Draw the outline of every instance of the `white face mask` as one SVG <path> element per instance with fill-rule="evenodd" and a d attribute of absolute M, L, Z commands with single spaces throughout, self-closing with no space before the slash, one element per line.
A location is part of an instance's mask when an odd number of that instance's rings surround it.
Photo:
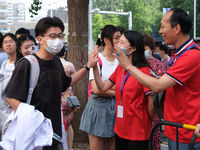
<path fill-rule="evenodd" d="M 43 45 L 45 48 L 49 53 L 54 55 L 60 52 L 64 45 L 63 39 L 57 39 L 59 38 L 51 40 L 46 40 L 47 42 L 48 47 L 47 45 L 47 47 L 44 45 Z"/>
<path fill-rule="evenodd" d="M 149 59 L 151 56 L 149 52 L 151 50 L 145 50 L 144 53 L 146 60 L 150 60 Z"/>

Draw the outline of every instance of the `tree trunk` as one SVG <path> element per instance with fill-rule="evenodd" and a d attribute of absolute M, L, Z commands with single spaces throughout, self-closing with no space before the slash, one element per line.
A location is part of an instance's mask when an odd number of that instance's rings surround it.
<path fill-rule="evenodd" d="M 69 24 L 68 29 L 69 33 L 68 38 L 69 45 L 68 46 L 68 54 L 67 59 L 74 64 L 75 67 L 77 71 L 78 70 L 86 63 L 87 63 L 88 57 L 88 10 L 89 0 L 67 0 L 68 4 L 68 20 Z M 76 112 L 75 111 L 74 117 L 72 122 L 72 126 L 74 131 L 74 141 L 77 142 L 87 142 L 88 140 L 87 134 L 79 129 L 80 121 L 82 113 L 87 102 L 87 98 L 88 74 L 87 75 L 83 77 L 80 81 L 73 86 L 73 91 L 75 95 L 79 98 L 81 104 L 81 108 Z"/>

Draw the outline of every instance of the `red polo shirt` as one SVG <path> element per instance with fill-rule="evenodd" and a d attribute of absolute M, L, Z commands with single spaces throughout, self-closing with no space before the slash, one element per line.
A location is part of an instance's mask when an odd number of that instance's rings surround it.
<path fill-rule="evenodd" d="M 116 117 L 116 122 L 115 125 L 114 130 L 117 135 L 122 138 L 130 140 L 148 140 L 152 124 L 151 120 L 148 114 L 147 109 L 148 103 L 147 94 L 152 92 L 147 88 L 140 84 L 134 77 L 130 75 L 127 80 L 124 86 L 123 91 L 122 97 L 123 113 L 123 118 Z M 116 92 L 116 105 L 117 107 L 120 101 L 121 93 L 120 88 L 123 75 L 123 69 L 120 64 L 115 71 L 110 77 L 109 80 L 113 83 L 115 84 Z M 150 75 L 150 68 L 147 67 L 139 68 L 139 70 L 140 70 L 146 74 Z M 124 73 L 124 81 L 128 73 L 126 70 Z M 116 106 L 116 115 L 117 117 L 117 111 L 118 111 Z"/>
<path fill-rule="evenodd" d="M 167 88 L 164 104 L 164 119 L 168 121 L 178 122 L 178 123 L 195 125 L 200 122 L 200 51 L 194 49 L 190 49 L 192 50 L 185 51 L 174 63 L 170 68 L 165 75 L 173 80 L 178 83 L 174 86 L 168 89 Z M 179 132 L 179 142 L 186 143 L 190 143 L 194 131 L 190 131 L 186 129 L 181 129 L 180 127 Z M 176 56 L 180 55 L 182 52 L 195 43 L 191 38 L 179 48 L 175 50 L 173 55 Z M 176 128 L 168 126 L 165 126 L 165 135 L 172 140 L 176 141 Z M 196 142 L 200 142 L 200 138 L 197 138 Z M 175 58 L 173 56 L 172 60 Z"/>

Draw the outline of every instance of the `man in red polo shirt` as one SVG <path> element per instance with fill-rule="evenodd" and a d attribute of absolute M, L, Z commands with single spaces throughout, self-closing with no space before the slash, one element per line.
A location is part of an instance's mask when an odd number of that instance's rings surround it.
<path fill-rule="evenodd" d="M 120 48 L 116 46 L 115 48 L 119 54 L 119 57 L 115 55 L 118 59 L 120 64 L 124 68 L 136 79 L 142 84 L 156 93 L 166 90 L 166 94 L 164 104 L 164 119 L 170 121 L 186 124 L 196 125 L 200 120 L 200 65 L 199 61 L 200 57 L 200 48 L 196 43 L 189 35 L 192 25 L 191 19 L 187 13 L 183 10 L 179 8 L 174 8 L 167 12 L 163 17 L 161 21 L 161 27 L 159 32 L 162 36 L 166 44 L 170 45 L 174 45 L 175 48 L 172 53 L 172 56 L 169 63 L 170 69 L 162 77 L 158 79 L 148 76 L 129 63 L 128 59 Z M 188 150 L 190 141 L 192 136 L 194 132 L 184 129 L 179 129 L 179 148 L 182 150 Z M 169 126 L 165 126 L 165 134 L 168 138 L 168 142 L 169 150 L 173 150 L 176 149 L 176 128 Z M 195 147 L 200 147 L 200 138 L 197 138 L 195 145 Z"/>

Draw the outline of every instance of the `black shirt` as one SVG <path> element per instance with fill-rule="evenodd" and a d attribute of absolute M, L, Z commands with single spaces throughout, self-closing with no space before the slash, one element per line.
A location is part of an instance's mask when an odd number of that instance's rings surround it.
<path fill-rule="evenodd" d="M 59 135 L 62 136 L 61 120 L 61 92 L 64 92 L 70 85 L 71 81 L 71 77 L 66 76 L 62 65 L 59 58 L 56 56 L 54 56 L 53 60 L 48 61 L 40 59 L 37 55 L 34 54 L 36 57 L 39 63 L 40 67 L 40 73 L 39 77 L 38 82 L 35 89 L 34 90 L 31 101 L 31 105 L 34 105 L 37 110 L 41 111 L 44 115 L 44 116 L 52 120 L 53 131 Z M 22 59 L 16 66 L 9 84 L 7 93 L 7 97 L 16 99 L 26 103 L 28 92 L 29 85 L 30 69 L 30 64 L 28 60 L 24 59 Z"/>

